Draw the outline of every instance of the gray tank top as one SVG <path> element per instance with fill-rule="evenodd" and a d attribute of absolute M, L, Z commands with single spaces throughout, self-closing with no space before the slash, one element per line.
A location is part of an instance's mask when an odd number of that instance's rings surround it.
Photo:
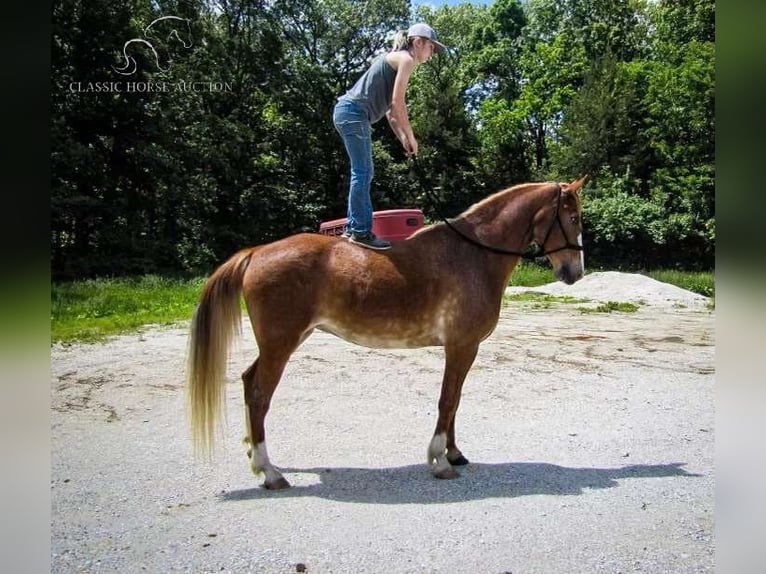
<path fill-rule="evenodd" d="M 367 71 L 359 78 L 352 88 L 343 95 L 340 99 L 350 99 L 360 104 L 365 111 L 371 124 L 377 122 L 384 116 L 391 103 L 394 83 L 396 75 L 396 70 L 390 66 L 386 60 L 387 55 L 383 54 L 374 59 Z"/>

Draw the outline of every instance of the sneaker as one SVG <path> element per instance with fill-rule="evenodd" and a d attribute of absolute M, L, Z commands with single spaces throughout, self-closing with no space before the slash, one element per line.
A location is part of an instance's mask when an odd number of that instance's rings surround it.
<path fill-rule="evenodd" d="M 378 238 L 371 232 L 360 233 L 356 232 L 351 232 L 349 241 L 364 247 L 376 250 L 385 250 L 391 248 L 391 242 Z"/>

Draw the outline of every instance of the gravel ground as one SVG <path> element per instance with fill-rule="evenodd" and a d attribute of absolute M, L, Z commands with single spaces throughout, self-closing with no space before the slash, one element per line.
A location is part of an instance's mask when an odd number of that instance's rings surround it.
<path fill-rule="evenodd" d="M 432 479 L 424 459 L 434 424 L 444 355 L 440 348 L 394 351 L 355 347 L 327 334 L 316 333 L 294 354 L 272 404 L 267 426 L 270 456 L 294 487 L 274 493 L 260 488 L 261 478 L 250 473 L 243 445 L 243 405 L 239 375 L 256 356 L 252 333 L 243 319 L 243 339 L 231 353 L 226 419 L 221 446 L 211 462 L 194 460 L 185 411 L 184 364 L 187 341 L 186 325 L 117 337 L 104 344 L 54 346 L 51 359 L 51 556 L 53 572 L 235 572 L 438 573 L 714 572 L 714 316 L 705 299 L 638 275 L 593 273 L 571 287 L 551 285 L 533 290 L 589 298 L 592 303 L 551 304 L 512 302 L 503 309 L 496 332 L 484 342 L 466 382 L 457 421 L 458 444 L 471 462 L 454 481 Z M 605 300 L 642 302 L 636 313 L 583 313 L 580 309 Z"/>

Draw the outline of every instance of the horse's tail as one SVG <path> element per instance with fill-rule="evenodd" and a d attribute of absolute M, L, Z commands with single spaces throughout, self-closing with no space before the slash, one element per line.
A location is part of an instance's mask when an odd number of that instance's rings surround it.
<path fill-rule="evenodd" d="M 217 416 L 221 413 L 225 395 L 225 374 L 229 345 L 241 332 L 241 315 L 239 303 L 243 277 L 251 258 L 253 247 L 237 253 L 219 267 L 206 281 L 191 322 L 187 372 L 188 382 L 188 395 L 191 414 L 191 427 L 195 453 L 203 453 L 209 457 L 213 447 Z"/>

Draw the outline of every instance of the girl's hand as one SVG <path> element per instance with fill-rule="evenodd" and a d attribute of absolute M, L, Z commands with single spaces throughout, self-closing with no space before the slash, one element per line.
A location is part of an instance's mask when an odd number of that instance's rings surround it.
<path fill-rule="evenodd" d="M 405 152 L 408 157 L 415 155 L 417 155 L 418 151 L 418 141 L 413 137 L 407 139 L 403 144 Z"/>

